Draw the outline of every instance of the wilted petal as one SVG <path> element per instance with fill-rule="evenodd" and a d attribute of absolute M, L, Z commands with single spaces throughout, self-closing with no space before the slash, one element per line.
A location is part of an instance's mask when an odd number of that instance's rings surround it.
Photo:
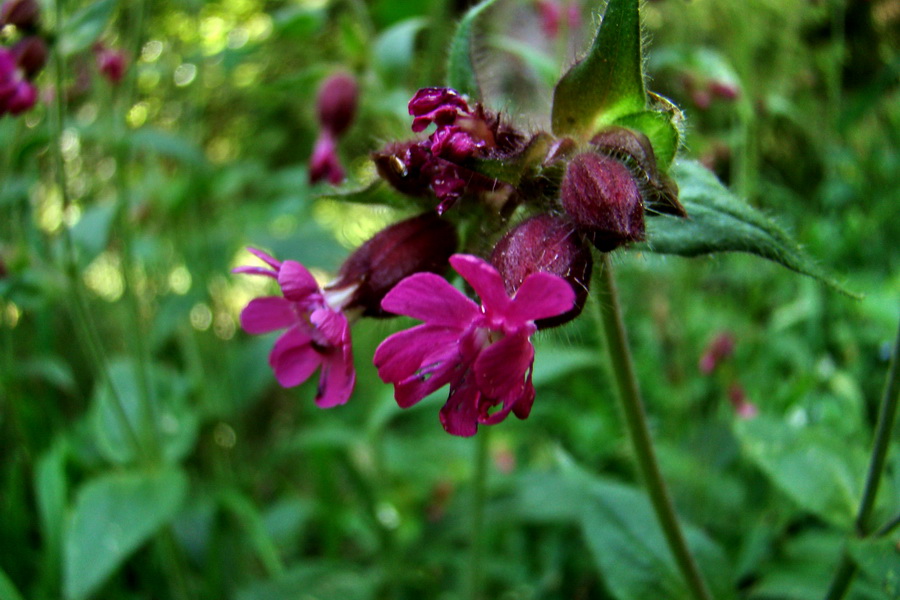
<path fill-rule="evenodd" d="M 280 385 L 285 388 L 297 386 L 307 380 L 322 362 L 322 356 L 312 347 L 311 338 L 295 326 L 289 330 L 277 340 L 269 357 L 269 362 Z"/>
<path fill-rule="evenodd" d="M 450 258 L 451 265 L 472 287 L 481 300 L 482 304 L 489 315 L 504 314 L 511 300 L 507 295 L 502 279 L 496 269 L 479 257 L 462 254 L 457 254 Z"/>
<path fill-rule="evenodd" d="M 509 319 L 517 321 L 532 321 L 556 316 L 567 312 L 573 308 L 575 301 L 575 294 L 570 284 L 563 278 L 547 272 L 531 273 L 518 289 L 506 315 Z"/>
<path fill-rule="evenodd" d="M 278 282 L 285 297 L 290 300 L 297 301 L 301 301 L 308 300 L 311 295 L 319 292 L 319 286 L 309 271 L 301 264 L 295 261 L 287 260 L 282 263 L 278 273 Z"/>
<path fill-rule="evenodd" d="M 298 318 L 290 301 L 280 297 L 264 297 L 251 300 L 241 313 L 240 320 L 243 329 L 249 334 L 262 334 L 289 327 L 297 323 Z"/>
<path fill-rule="evenodd" d="M 477 434 L 478 418 L 478 403 L 480 395 L 473 372 L 469 371 L 451 385 L 450 396 L 440 412 L 440 420 L 445 430 L 452 435 L 467 437 Z"/>
<path fill-rule="evenodd" d="M 431 324 L 463 328 L 480 313 L 478 306 L 441 277 L 431 273 L 418 273 L 404 279 L 391 290 L 382 301 L 382 307 L 389 312 L 408 316 L 422 320 Z"/>

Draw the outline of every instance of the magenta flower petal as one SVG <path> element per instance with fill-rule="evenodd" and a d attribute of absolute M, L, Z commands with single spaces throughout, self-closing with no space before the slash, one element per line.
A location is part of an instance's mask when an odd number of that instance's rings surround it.
<path fill-rule="evenodd" d="M 277 273 L 264 267 L 250 266 L 241 266 L 233 269 L 231 272 L 235 274 L 249 274 L 265 276 L 277 279 Z"/>
<path fill-rule="evenodd" d="M 301 302 L 309 299 L 310 296 L 319 292 L 319 287 L 314 278 L 306 268 L 298 262 L 290 260 L 286 260 L 282 264 L 278 273 L 278 282 L 281 288 L 285 298 L 292 301 Z"/>
<path fill-rule="evenodd" d="M 286 388 L 297 386 L 307 380 L 322 362 L 322 356 L 313 348 L 310 338 L 297 327 L 292 327 L 277 340 L 269 357 L 269 362 L 280 385 Z"/>
<path fill-rule="evenodd" d="M 389 312 L 409 316 L 436 325 L 463 327 L 480 314 L 478 306 L 440 276 L 430 273 L 417 273 L 403 280 L 388 293 L 382 301 L 382 307 Z"/>
<path fill-rule="evenodd" d="M 352 392 L 355 382 L 355 373 L 350 352 L 336 352 L 323 359 L 318 391 L 315 400 L 316 404 L 321 408 L 329 408 L 346 403 Z"/>
<path fill-rule="evenodd" d="M 504 314 L 510 303 L 510 299 L 507 295 L 502 279 L 497 271 L 487 262 L 477 256 L 458 254 L 450 258 L 451 265 L 472 287 L 478 295 L 487 313 L 492 315 L 496 313 Z"/>
<path fill-rule="evenodd" d="M 440 411 L 440 421 L 445 430 L 450 434 L 465 437 L 473 436 L 477 433 L 478 419 L 478 402 L 480 394 L 473 375 L 470 373 L 452 384 L 449 397 L 447 401 Z"/>
<path fill-rule="evenodd" d="M 241 313 L 240 318 L 241 326 L 248 334 L 263 334 L 292 326 L 297 322 L 297 316 L 290 302 L 280 297 L 264 297 L 251 300 Z"/>
<path fill-rule="evenodd" d="M 547 272 L 537 272 L 529 275 L 518 289 L 507 313 L 510 319 L 525 321 L 531 321 L 553 317 L 563 314 L 571 310 L 574 306 L 576 297 L 571 285 L 563 278 Z"/>
<path fill-rule="evenodd" d="M 328 308 L 321 308 L 313 311 L 310 315 L 310 321 L 322 335 L 327 342 L 334 347 L 339 348 L 350 344 L 349 324 L 346 317 L 341 313 Z"/>
<path fill-rule="evenodd" d="M 389 383 L 400 382 L 412 376 L 420 369 L 431 364 L 449 352 L 455 352 L 459 334 L 458 329 L 428 324 L 424 324 L 393 334 L 382 342 L 375 351 L 373 362 L 382 380 Z"/>
<path fill-rule="evenodd" d="M 277 272 L 280 268 L 282 263 L 268 254 L 258 249 L 249 246 L 246 250 L 267 264 L 271 267 Z"/>
<path fill-rule="evenodd" d="M 473 367 L 479 390 L 488 398 L 501 405 L 500 409 L 488 415 L 489 406 L 481 406 L 480 422 L 487 424 L 494 424 L 502 421 L 521 399 L 529 395 L 533 396 L 533 387 L 526 377 L 534 359 L 534 349 L 528 338 L 528 333 L 522 333 L 506 337 L 490 345 L 480 353 Z"/>

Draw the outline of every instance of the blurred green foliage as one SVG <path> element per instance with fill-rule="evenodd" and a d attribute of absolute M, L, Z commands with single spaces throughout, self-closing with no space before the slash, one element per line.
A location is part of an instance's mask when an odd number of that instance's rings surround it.
<path fill-rule="evenodd" d="M 59 32 L 66 69 L 57 83 L 51 69 L 38 81 L 46 96 L 63 95 L 66 109 L 60 145 L 68 186 L 64 195 L 54 174 L 49 106 L 43 103 L 22 118 L 0 118 L 0 385 L 0 598 L 360 599 L 461 597 L 467 556 L 475 442 L 446 435 L 437 421 L 440 393 L 402 412 L 370 364 L 374 347 L 401 323 L 364 320 L 353 329 L 358 385 L 349 405 L 327 412 L 314 408 L 312 383 L 287 391 L 277 386 L 266 362 L 272 340 L 242 334 L 236 320 L 242 305 L 270 288 L 228 270 L 247 261 L 247 243 L 331 274 L 351 249 L 403 214 L 398 209 L 319 198 L 331 188 L 308 184 L 307 163 L 316 134 L 314 105 L 317 83 L 337 69 L 354 72 L 362 88 L 360 114 L 339 149 L 347 165 L 393 140 L 411 138 L 406 103 L 417 87 L 443 83 L 446 43 L 465 2 L 252 0 L 67 1 L 57 24 L 53 1 L 44 3 L 46 27 Z M 716 598 L 821 599 L 852 527 L 900 299 L 900 221 L 897 217 L 897 174 L 900 170 L 900 5 L 895 1 L 660 0 L 642 8 L 652 85 L 687 113 L 683 155 L 701 160 L 752 205 L 771 215 L 847 287 L 866 296 L 860 302 L 752 256 L 727 255 L 691 260 L 627 250 L 616 255 L 626 317 L 663 469 Z M 587 310 L 581 320 L 537 338 L 536 405 L 528 421 L 509 421 L 490 432 L 485 565 L 486 597 L 502 599 L 575 598 L 687 598 L 633 470 L 595 326 Z M 535 128 L 548 128 L 552 84 L 589 40 L 600 6 L 584 2 L 580 27 L 548 39 L 530 0 L 499 0 L 482 21 L 475 45 L 486 101 Z M 896 529 L 884 538 L 849 545 L 862 573 L 850 595 L 858 599 L 898 598 Z M 114 87 L 98 75 L 89 47 L 99 39 L 130 54 L 126 82 Z M 900 466 L 896 437 L 873 521 L 882 525 L 900 513 Z M 93 329 L 93 347 L 73 323 L 71 282 L 64 258 L 70 238 Z M 709 376 L 696 366 L 710 340 L 725 330 L 736 338 L 735 354 Z M 760 415 L 740 420 L 727 399 L 731 386 L 740 386 Z"/>

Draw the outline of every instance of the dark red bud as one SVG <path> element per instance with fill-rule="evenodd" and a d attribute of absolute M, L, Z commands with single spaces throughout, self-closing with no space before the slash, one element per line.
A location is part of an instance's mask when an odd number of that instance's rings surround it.
<path fill-rule="evenodd" d="M 441 218 L 435 212 L 428 212 L 387 227 L 362 245 L 347 259 L 340 269 L 337 281 L 325 288 L 325 292 L 337 294 L 345 290 L 351 295 L 344 305 L 346 309 L 361 308 L 364 316 L 377 317 L 393 316 L 381 308 L 381 300 L 398 282 L 415 273 L 422 272 L 442 273 L 447 269 L 449 257 L 455 252 L 458 242 L 456 230 L 453 224 Z"/>
<path fill-rule="evenodd" d="M 0 27 L 7 25 L 13 25 L 22 30 L 35 30 L 38 24 L 40 15 L 40 8 L 37 0 L 7 0 L 0 8 Z"/>
<path fill-rule="evenodd" d="M 712 81 L 709 85 L 709 92 L 714 96 L 729 101 L 734 101 L 739 97 L 740 91 L 737 85 L 721 81 Z"/>
<path fill-rule="evenodd" d="M 624 244 L 644 239 L 644 211 L 640 188 L 631 171 L 621 162 L 616 159 L 594 152 L 578 154 L 568 165 L 562 182 L 561 193 L 563 207 L 567 214 L 586 235 L 587 239 L 601 251 L 608 252 Z"/>
<path fill-rule="evenodd" d="M 426 165 L 433 160 L 429 151 L 421 146 L 418 141 L 390 143 L 381 151 L 371 154 L 379 175 L 398 191 L 409 196 L 420 197 L 429 195 L 431 179 L 425 171 Z"/>
<path fill-rule="evenodd" d="M 701 373 L 707 375 L 713 372 L 720 363 L 731 356 L 734 352 L 735 340 L 734 336 L 728 332 L 724 332 L 717 335 L 709 344 L 700 359 L 698 366 Z"/>
<path fill-rule="evenodd" d="M 35 75 L 41 71 L 46 64 L 48 56 L 48 51 L 46 43 L 41 37 L 35 36 L 27 36 L 14 45 L 12 50 L 16 58 L 17 65 L 22 69 L 28 79 L 32 79 Z"/>
<path fill-rule="evenodd" d="M 122 52 L 112 49 L 105 48 L 102 44 L 97 43 L 94 50 L 96 55 L 97 67 L 101 74 L 111 83 L 115 85 L 119 84 L 124 78 L 126 66 L 126 58 Z"/>
<path fill-rule="evenodd" d="M 530 218 L 508 232 L 496 245 L 491 256 L 491 261 L 503 278 L 508 293 L 512 295 L 530 274 L 537 272 L 548 272 L 562 277 L 568 281 L 576 295 L 575 306 L 569 312 L 552 318 L 535 321 L 539 328 L 555 327 L 571 320 L 580 314 L 587 298 L 592 266 L 591 252 L 575 225 L 567 219 L 546 214 Z"/>
<path fill-rule="evenodd" d="M 328 77 L 320 86 L 317 97 L 317 114 L 320 125 L 335 137 L 341 136 L 353 122 L 356 113 L 358 96 L 358 86 L 354 77 L 345 73 L 340 73 Z"/>
<path fill-rule="evenodd" d="M 687 217 L 687 212 L 678 200 L 678 188 L 673 180 L 658 170 L 655 155 L 649 138 L 641 132 L 622 127 L 614 126 L 602 130 L 591 140 L 591 144 L 599 151 L 622 161 L 631 168 L 633 174 L 637 176 L 642 184 L 646 206 L 649 211 L 683 217 Z"/>

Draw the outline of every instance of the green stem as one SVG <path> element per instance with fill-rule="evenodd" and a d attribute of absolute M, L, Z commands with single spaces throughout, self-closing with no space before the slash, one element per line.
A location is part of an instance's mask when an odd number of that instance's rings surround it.
<path fill-rule="evenodd" d="M 711 600 L 711 595 L 687 544 L 676 514 L 674 506 L 658 465 L 655 454 L 626 333 L 609 253 L 601 253 L 601 261 L 599 269 L 600 289 L 599 308 L 600 318 L 607 343 L 612 372 L 618 388 L 620 403 L 639 468 L 658 520 L 676 562 L 694 597 L 698 600 Z"/>
<path fill-rule="evenodd" d="M 900 340 L 900 326 L 898 329 L 881 402 L 873 447 L 865 486 L 855 522 L 856 534 L 862 538 L 868 537 L 870 533 L 869 520 L 874 507 L 895 423 L 900 395 Z M 856 573 L 856 567 L 845 547 L 841 562 L 826 596 L 826 600 L 839 600 L 844 597 Z M 888 532 L 898 523 L 889 524 L 877 533 Z"/>
<path fill-rule="evenodd" d="M 68 277 L 71 294 L 69 306 L 77 332 L 86 350 L 95 372 L 95 376 L 106 384 L 113 398 L 112 404 L 117 418 L 136 454 L 141 455 L 143 448 L 140 439 L 131 424 L 120 395 L 109 374 L 105 355 L 90 313 L 89 304 L 82 285 L 78 270 L 76 249 L 69 227 L 64 224 L 63 229 L 65 262 L 64 271 Z M 55 168 L 56 183 L 61 195 L 64 209 L 68 209 L 71 203 L 68 191 L 68 185 L 61 145 L 64 116 L 65 91 L 64 82 L 65 65 L 59 45 L 57 42 L 53 47 L 53 53 L 56 91 L 55 110 L 50 110 L 50 146 Z M 62 23 L 62 9 L 60 0 L 57 0 L 55 7 L 56 24 Z"/>
<path fill-rule="evenodd" d="M 485 544 L 484 533 L 484 522 L 486 495 L 487 470 L 489 455 L 489 427 L 483 427 L 476 437 L 475 464 L 473 476 L 472 503 L 471 512 L 472 516 L 468 573 L 469 592 L 468 597 L 472 600 L 479 600 L 482 596 L 483 580 L 484 548 Z"/>
<path fill-rule="evenodd" d="M 878 530 L 875 534 L 876 537 L 881 537 L 885 536 L 889 534 L 895 529 L 900 526 L 900 515 L 898 515 L 892 519 Z"/>

